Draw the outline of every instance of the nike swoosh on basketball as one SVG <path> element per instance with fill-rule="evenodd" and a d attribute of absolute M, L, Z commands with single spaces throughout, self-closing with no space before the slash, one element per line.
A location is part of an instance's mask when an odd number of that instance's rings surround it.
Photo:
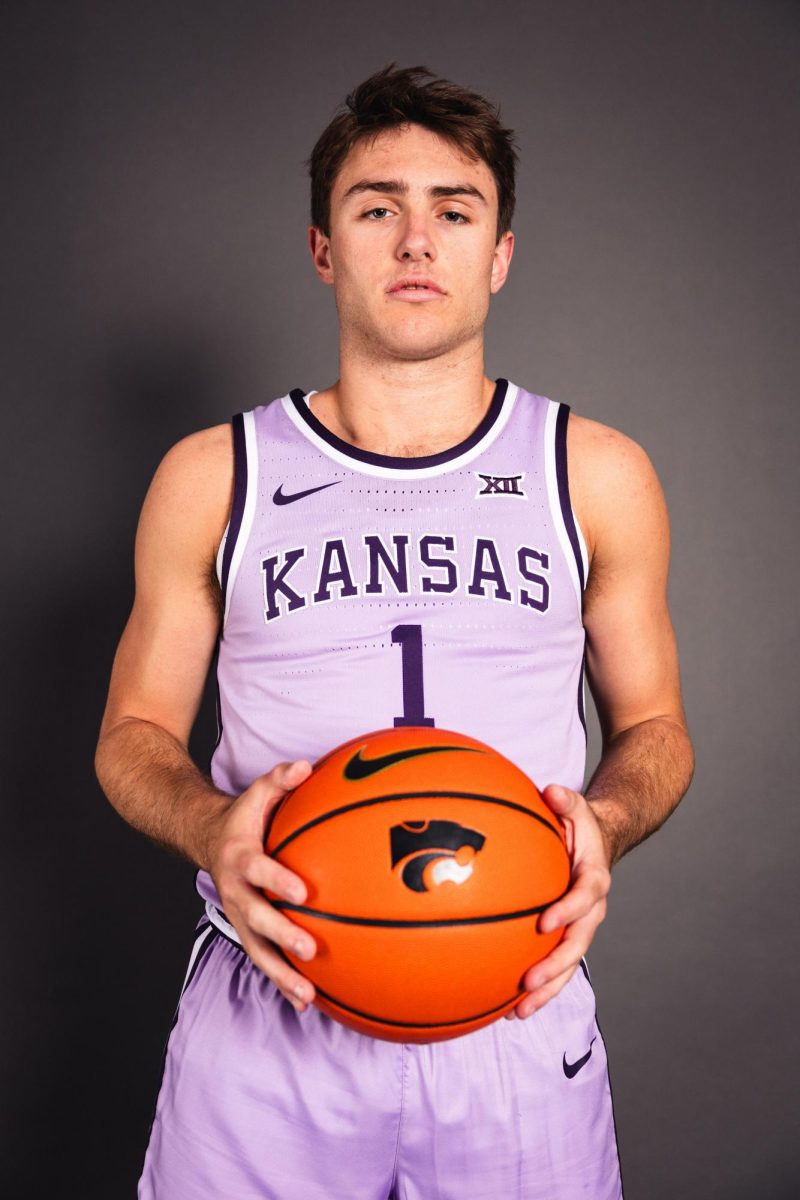
<path fill-rule="evenodd" d="M 468 747 L 458 746 L 432 746 L 413 748 L 384 755 L 371 759 L 364 759 L 361 755 L 361 750 L 351 757 L 344 769 L 344 777 L 351 781 L 357 781 L 368 777 L 377 772 L 407 759 L 422 755 L 452 750 L 472 750 Z"/>
<path fill-rule="evenodd" d="M 589 1049 L 587 1053 L 573 1063 L 568 1063 L 566 1057 L 565 1053 L 563 1057 L 563 1068 L 565 1076 L 569 1079 L 573 1078 L 591 1058 L 593 1045 L 596 1037 L 591 1040 Z"/>
<path fill-rule="evenodd" d="M 288 504 L 301 499 L 314 493 L 342 482 L 342 480 L 335 480 L 330 483 L 324 484 L 291 494 L 284 494 L 282 490 L 283 485 L 281 483 L 273 495 L 273 502 L 278 505 Z"/>

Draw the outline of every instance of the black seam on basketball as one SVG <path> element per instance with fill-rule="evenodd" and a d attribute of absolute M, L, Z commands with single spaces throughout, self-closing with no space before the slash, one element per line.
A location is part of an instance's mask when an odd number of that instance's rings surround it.
<path fill-rule="evenodd" d="M 513 997 L 494 1008 L 483 1013 L 475 1014 L 444 1022 L 421 1022 L 399 1021 L 367 1012 L 347 1005 L 322 989 L 314 982 L 315 993 L 342 1011 L 373 1022 L 377 1025 L 391 1026 L 400 1029 L 438 1029 L 443 1030 L 456 1028 L 461 1025 L 504 1011 L 509 1004 L 518 1002 L 527 994 L 525 990 L 520 991 Z M 291 961 L 280 946 L 276 944 L 275 949 L 286 964 L 296 970 L 296 964 Z"/>
<path fill-rule="evenodd" d="M 568 888 L 559 895 L 539 905 L 525 909 L 501 913 L 459 918 L 445 918 L 422 920 L 382 919 L 332 913 L 287 901 L 275 900 L 271 901 L 273 907 L 282 911 L 302 913 L 309 916 L 344 924 L 386 928 L 428 928 L 468 926 L 495 923 L 523 918 L 541 913 L 551 905 L 556 903 L 567 894 Z"/>
<path fill-rule="evenodd" d="M 483 1019 L 506 1010 L 509 1004 L 515 1003 L 524 997 L 526 991 L 520 991 L 506 1001 L 491 1009 L 481 1013 L 471 1014 L 451 1021 L 437 1022 L 431 1021 L 421 1022 L 401 1021 L 356 1009 L 347 1005 L 314 985 L 318 995 L 341 1010 L 379 1025 L 391 1026 L 400 1029 L 451 1029 L 470 1022 Z"/>
<path fill-rule="evenodd" d="M 308 822 L 294 831 L 270 851 L 270 856 L 275 857 L 292 841 L 310 829 L 332 818 L 357 809 L 383 803 L 404 800 L 450 798 L 488 802 L 513 809 L 539 822 L 561 841 L 561 835 L 554 825 L 538 814 L 515 802 L 484 794 L 455 791 L 438 791 L 431 790 L 420 792 L 409 792 L 381 795 L 355 802 L 332 810 Z"/>

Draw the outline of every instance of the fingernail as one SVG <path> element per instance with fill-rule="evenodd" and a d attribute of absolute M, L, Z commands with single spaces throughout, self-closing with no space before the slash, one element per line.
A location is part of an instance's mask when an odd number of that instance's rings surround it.
<path fill-rule="evenodd" d="M 299 984 L 293 988 L 293 993 L 298 1000 L 304 1001 L 306 997 L 304 990 Z"/>
<path fill-rule="evenodd" d="M 299 939 L 293 943 L 293 950 L 295 954 L 304 959 L 310 958 L 312 954 L 312 949 L 309 943 Z"/>

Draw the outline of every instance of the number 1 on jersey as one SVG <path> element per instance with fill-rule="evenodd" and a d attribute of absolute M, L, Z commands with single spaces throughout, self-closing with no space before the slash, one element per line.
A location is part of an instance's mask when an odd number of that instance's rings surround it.
<path fill-rule="evenodd" d="M 424 716 L 424 695 L 422 649 L 422 633 L 420 625 L 398 625 L 392 629 L 392 642 L 400 644 L 402 653 L 403 717 L 394 717 L 394 726 L 435 726 L 434 718 Z"/>

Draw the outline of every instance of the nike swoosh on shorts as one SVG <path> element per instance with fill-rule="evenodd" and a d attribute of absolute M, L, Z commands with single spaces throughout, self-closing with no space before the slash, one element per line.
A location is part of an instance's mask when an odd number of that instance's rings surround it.
<path fill-rule="evenodd" d="M 566 1053 L 563 1057 L 563 1068 L 565 1076 L 569 1079 L 573 1078 L 586 1064 L 592 1056 L 592 1048 L 596 1038 L 593 1038 L 587 1053 L 573 1063 L 568 1063 L 566 1059 Z"/>

